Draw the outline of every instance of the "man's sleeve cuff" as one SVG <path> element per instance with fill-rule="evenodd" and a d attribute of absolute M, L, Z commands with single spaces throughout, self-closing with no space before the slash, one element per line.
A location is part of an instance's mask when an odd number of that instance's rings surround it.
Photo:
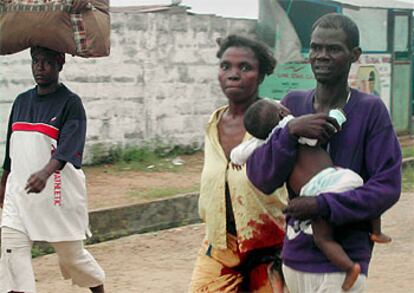
<path fill-rule="evenodd" d="M 328 204 L 323 194 L 321 194 L 315 199 L 317 199 L 318 209 L 318 215 L 325 219 L 329 219 L 330 215 L 330 209 Z"/>

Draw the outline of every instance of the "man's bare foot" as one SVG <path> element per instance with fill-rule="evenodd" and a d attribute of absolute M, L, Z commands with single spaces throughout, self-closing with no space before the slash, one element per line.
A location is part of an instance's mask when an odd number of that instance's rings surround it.
<path fill-rule="evenodd" d="M 98 285 L 100 286 L 92 287 L 90 288 L 91 292 L 96 293 L 104 293 L 104 286 L 102 285 Z"/>
<path fill-rule="evenodd" d="M 382 234 L 371 234 L 370 237 L 371 241 L 375 242 L 376 243 L 390 243 L 392 240 L 393 239 L 385 234 L 381 233 Z"/>
<path fill-rule="evenodd" d="M 357 263 L 355 263 L 353 267 L 348 271 L 346 272 L 346 276 L 344 281 L 342 285 L 342 289 L 345 291 L 347 291 L 352 288 L 352 287 L 357 279 L 361 271 L 360 265 Z"/>

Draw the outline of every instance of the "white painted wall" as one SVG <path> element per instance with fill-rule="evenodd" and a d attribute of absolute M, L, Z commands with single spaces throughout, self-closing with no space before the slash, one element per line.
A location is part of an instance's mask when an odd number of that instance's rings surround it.
<path fill-rule="evenodd" d="M 204 125 L 213 110 L 226 102 L 217 82 L 218 61 L 215 56 L 217 49 L 215 39 L 233 33 L 255 36 L 256 20 L 224 18 L 211 15 L 198 15 L 151 13 L 147 14 L 129 13 L 112 13 L 111 56 L 106 58 L 90 59 L 68 56 L 60 79 L 72 90 L 82 97 L 88 116 L 87 146 L 85 154 L 86 162 L 90 157 L 90 149 L 93 144 L 101 143 L 108 147 L 114 145 L 140 145 L 159 137 L 167 143 L 188 145 L 193 143 L 202 144 Z M 13 101 L 16 96 L 34 85 L 31 73 L 29 52 L 27 50 L 16 54 L 0 57 L 0 163 L 4 157 L 4 147 L 8 115 Z"/>

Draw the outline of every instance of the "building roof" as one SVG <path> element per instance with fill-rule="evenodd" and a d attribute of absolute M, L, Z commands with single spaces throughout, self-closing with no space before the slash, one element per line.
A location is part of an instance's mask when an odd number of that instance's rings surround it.
<path fill-rule="evenodd" d="M 411 3 L 394 0 L 331 0 L 328 2 L 336 2 L 341 4 L 345 6 L 349 6 L 365 8 L 380 8 L 389 9 L 393 8 L 398 9 L 409 9 L 414 10 L 414 0 L 410 0 L 413 2 Z M 327 0 L 322 0 L 325 1 Z"/>
<path fill-rule="evenodd" d="M 176 13 L 186 13 L 189 8 L 190 7 L 178 5 L 141 5 L 139 6 L 134 6 L 114 7 L 110 7 L 110 12 L 115 13 L 153 13 L 157 12 Z"/>

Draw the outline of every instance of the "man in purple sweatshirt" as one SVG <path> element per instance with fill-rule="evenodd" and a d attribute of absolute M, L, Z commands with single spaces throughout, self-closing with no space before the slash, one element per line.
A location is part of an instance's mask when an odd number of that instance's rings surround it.
<path fill-rule="evenodd" d="M 369 220 L 378 217 L 399 199 L 401 188 L 401 149 L 388 112 L 380 98 L 348 87 L 348 77 L 351 64 L 359 59 L 361 52 L 359 45 L 359 32 L 355 23 L 347 17 L 339 14 L 326 14 L 316 21 L 312 28 L 309 59 L 317 82 L 316 89 L 305 91 L 292 91 L 282 101 L 296 118 L 289 122 L 288 126 L 275 132 L 270 140 L 252 154 L 247 162 L 247 175 L 254 185 L 265 193 L 270 193 L 285 184 L 295 163 L 299 137 L 307 137 L 317 139 L 328 152 L 336 166 L 352 169 L 364 179 L 364 185 L 356 189 L 341 193 L 326 193 L 313 197 L 297 197 L 288 186 L 290 201 L 286 209 L 287 229 L 282 256 L 284 264 L 283 268 L 287 285 L 291 293 L 340 292 L 345 273 L 330 262 L 314 243 L 310 226 L 310 218 L 323 217 L 335 226 L 335 240 L 339 242 L 353 261 L 361 265 L 361 274 L 349 292 L 362 292 L 365 287 L 367 273 L 373 247 L 369 237 L 370 231 Z M 340 130 L 336 122 L 328 116 L 329 109 L 342 108 L 348 119 Z"/>

